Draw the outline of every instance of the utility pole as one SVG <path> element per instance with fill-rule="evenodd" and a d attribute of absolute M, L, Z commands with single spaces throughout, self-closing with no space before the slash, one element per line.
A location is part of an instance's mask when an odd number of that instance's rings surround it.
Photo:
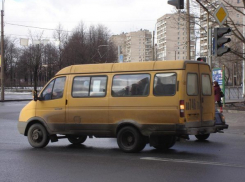
<path fill-rule="evenodd" d="M 189 4 L 189 0 L 187 0 L 186 5 L 187 9 L 187 13 L 186 22 L 187 22 L 186 24 L 187 28 L 186 26 L 187 32 L 187 60 L 190 60 L 190 11 Z"/>
<path fill-rule="evenodd" d="M 211 69 L 213 69 L 211 67 L 210 60 L 210 56 L 209 58 L 210 54 L 209 55 L 210 51 L 209 50 L 210 46 L 209 48 L 210 42 L 210 41 L 209 37 L 210 39 L 209 34 L 209 12 L 207 12 L 207 63 L 209 64 Z"/>
<path fill-rule="evenodd" d="M 243 42 L 243 79 L 242 83 L 243 93 L 243 98 L 245 98 L 245 42 Z M 243 25 L 245 25 L 245 16 L 243 16 Z M 245 29 L 243 26 L 243 35 L 245 38 Z M 245 10 L 244 8 L 244 12 L 245 14 Z"/>
<path fill-rule="evenodd" d="M 4 1 L 2 1 L 1 19 L 1 100 L 4 101 L 4 69 L 5 65 L 4 56 L 4 25 L 3 21 L 4 17 L 3 19 L 4 13 Z"/>

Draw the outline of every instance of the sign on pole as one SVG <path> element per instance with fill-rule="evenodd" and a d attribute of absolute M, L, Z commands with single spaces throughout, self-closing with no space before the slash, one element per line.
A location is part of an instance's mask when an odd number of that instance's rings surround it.
<path fill-rule="evenodd" d="M 215 19 L 219 24 L 221 27 L 223 24 L 226 20 L 229 15 L 229 14 L 223 3 L 222 2 L 216 10 L 215 9 L 214 16 Z"/>
<path fill-rule="evenodd" d="M 223 93 L 225 94 L 225 71 L 224 67 L 222 68 L 213 68 L 212 73 L 213 81 L 217 81 Z M 223 108 L 225 105 L 225 96 L 222 98 L 223 102 Z"/>
<path fill-rule="evenodd" d="M 223 82 L 223 70 L 220 68 L 213 68 L 212 74 L 213 78 L 213 82 L 214 80 L 217 81 L 221 88 L 222 90 Z"/>

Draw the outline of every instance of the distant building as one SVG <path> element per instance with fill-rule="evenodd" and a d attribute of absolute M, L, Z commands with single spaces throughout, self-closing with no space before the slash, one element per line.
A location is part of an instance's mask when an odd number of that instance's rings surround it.
<path fill-rule="evenodd" d="M 186 21 L 182 13 L 181 15 L 176 13 L 177 14 L 167 14 L 157 19 L 157 25 L 156 23 L 157 29 L 157 46 L 158 46 L 157 50 L 156 59 L 159 60 L 186 60 L 187 58 L 187 40 Z M 191 38 L 190 47 L 190 58 L 191 60 L 195 60 L 196 44 L 196 40 L 194 28 L 194 23 L 192 23 L 194 18 L 191 19 L 190 28 L 190 40 Z"/>
<path fill-rule="evenodd" d="M 151 61 L 152 59 L 152 36 L 151 32 L 148 31 L 150 30 L 138 30 L 140 31 L 125 33 L 127 34 L 114 35 L 111 37 L 111 41 L 118 47 L 119 45 L 120 54 L 124 55 L 123 56 L 123 61 L 126 62 L 136 62 Z"/>
<path fill-rule="evenodd" d="M 126 35 L 127 34 L 123 33 L 119 35 L 112 35 L 110 39 L 114 44 L 115 45 L 117 46 L 118 54 L 118 56 L 122 55 L 123 57 L 123 62 L 127 61 L 126 60 L 125 57 L 126 59 Z"/>

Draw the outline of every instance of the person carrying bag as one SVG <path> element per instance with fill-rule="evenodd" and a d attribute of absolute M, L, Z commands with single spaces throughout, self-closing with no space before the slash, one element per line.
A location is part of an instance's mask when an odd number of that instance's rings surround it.
<path fill-rule="evenodd" d="M 223 112 L 221 101 L 221 97 L 224 97 L 224 93 L 222 92 L 220 87 L 217 81 L 216 80 L 212 83 L 214 83 L 214 90 L 215 102 L 217 102 L 219 107 L 220 107 L 220 112 Z"/>

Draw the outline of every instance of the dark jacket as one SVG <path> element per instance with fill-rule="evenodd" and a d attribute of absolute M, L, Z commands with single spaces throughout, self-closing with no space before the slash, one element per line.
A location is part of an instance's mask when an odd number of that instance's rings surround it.
<path fill-rule="evenodd" d="M 221 90 L 219 85 L 217 84 L 219 83 L 215 83 L 214 87 L 214 91 L 215 101 L 221 101 L 221 93 L 220 95 Z"/>

